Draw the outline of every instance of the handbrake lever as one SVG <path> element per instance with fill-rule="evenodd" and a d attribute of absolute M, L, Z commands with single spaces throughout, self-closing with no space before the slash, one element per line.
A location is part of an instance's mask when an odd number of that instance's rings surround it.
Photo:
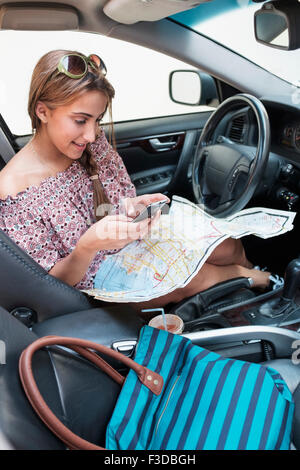
<path fill-rule="evenodd" d="M 240 277 L 221 282 L 204 291 L 197 294 L 201 300 L 201 303 L 205 309 L 207 307 L 212 303 L 222 297 L 238 290 L 242 288 L 248 288 L 252 287 L 253 283 L 252 278 Z"/>
<path fill-rule="evenodd" d="M 243 288 L 248 288 L 252 287 L 252 278 L 240 277 L 221 282 L 213 286 L 206 290 L 186 299 L 185 299 L 172 308 L 169 313 L 173 313 L 180 316 L 184 322 L 189 322 L 193 320 L 199 319 L 209 305 L 220 298 Z"/>

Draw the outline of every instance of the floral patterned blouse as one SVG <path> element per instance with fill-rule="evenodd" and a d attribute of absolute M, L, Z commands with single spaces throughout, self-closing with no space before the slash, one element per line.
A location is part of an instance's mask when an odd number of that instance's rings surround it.
<path fill-rule="evenodd" d="M 14 196 L 9 196 L 5 199 L 0 199 L 0 228 L 47 271 L 73 251 L 81 235 L 95 222 L 93 199 L 93 184 L 85 169 L 78 161 L 74 161 L 66 170 L 43 180 L 39 186 L 31 186 Z M 122 160 L 118 153 L 109 144 L 102 129 L 100 137 L 90 146 L 98 166 L 98 175 L 107 196 L 113 206 L 114 212 L 118 212 L 120 200 L 126 197 L 135 197 L 136 193 Z M 91 263 L 83 279 L 75 286 L 79 289 L 93 288 L 93 280 L 105 255 L 118 250 L 110 251 L 99 251 Z"/>

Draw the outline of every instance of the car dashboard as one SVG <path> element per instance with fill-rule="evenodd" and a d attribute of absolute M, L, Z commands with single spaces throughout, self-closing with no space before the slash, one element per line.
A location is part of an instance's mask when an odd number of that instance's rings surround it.
<path fill-rule="evenodd" d="M 266 108 L 269 117 L 271 134 L 269 159 L 264 174 L 262 176 L 261 183 L 257 189 L 252 202 L 256 204 L 258 199 L 268 202 L 271 206 L 286 210 L 298 211 L 300 199 L 300 114 L 298 109 L 278 103 L 271 102 L 262 100 Z M 236 143 L 253 147 L 256 147 L 258 140 L 258 130 L 254 113 L 248 109 L 241 109 L 231 113 L 227 118 L 226 122 L 222 124 L 217 135 L 221 133 L 227 138 Z"/>

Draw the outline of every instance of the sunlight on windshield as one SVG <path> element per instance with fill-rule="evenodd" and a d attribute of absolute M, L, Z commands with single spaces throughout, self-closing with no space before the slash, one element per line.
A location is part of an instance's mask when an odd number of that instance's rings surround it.
<path fill-rule="evenodd" d="M 201 5 L 186 14 L 181 13 L 173 16 L 175 20 L 192 28 L 198 32 L 212 39 L 236 52 L 277 76 L 295 85 L 300 86 L 300 71 L 299 67 L 300 57 L 300 50 L 286 51 L 275 49 L 256 42 L 254 32 L 254 12 L 261 8 L 261 4 L 255 3 L 249 0 L 214 0 L 210 3 Z"/>

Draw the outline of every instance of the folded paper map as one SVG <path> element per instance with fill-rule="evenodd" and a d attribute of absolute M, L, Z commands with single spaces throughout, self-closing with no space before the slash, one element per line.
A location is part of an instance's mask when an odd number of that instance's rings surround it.
<path fill-rule="evenodd" d="M 282 211 L 264 208 L 255 208 L 245 209 L 233 215 L 223 219 L 215 218 L 207 214 L 198 206 L 185 199 L 175 195 L 168 214 L 163 214 L 146 238 L 131 243 L 116 253 L 107 255 L 101 264 L 95 278 L 94 289 L 82 291 L 95 298 L 112 302 L 137 302 L 146 301 L 167 294 L 180 287 L 184 287 L 196 275 L 215 248 L 228 237 L 239 238 L 248 235 L 255 235 L 262 238 L 268 238 L 283 234 L 292 229 L 295 212 Z"/>

